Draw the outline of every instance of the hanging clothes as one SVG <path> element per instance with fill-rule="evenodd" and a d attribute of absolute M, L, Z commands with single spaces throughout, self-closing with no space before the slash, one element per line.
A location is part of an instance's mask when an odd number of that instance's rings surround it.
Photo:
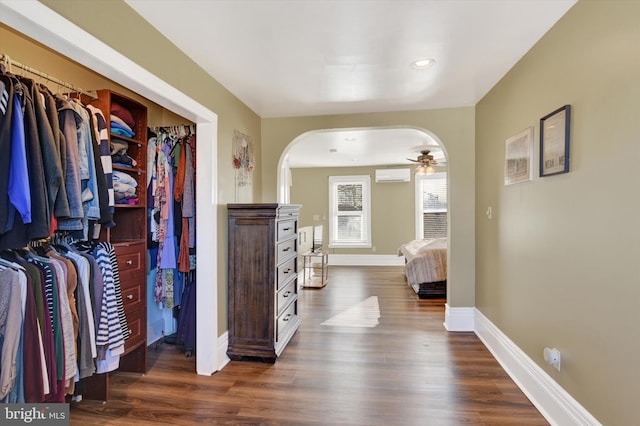
<path fill-rule="evenodd" d="M 37 253 L 30 250 L 0 251 L 0 348 L 0 402 L 64 402 L 66 396 L 74 393 L 75 382 L 96 373 L 112 371 L 119 367 L 119 357 L 124 351 L 124 342 L 130 336 L 124 312 L 114 247 L 108 243 L 77 242 L 73 244 L 36 246 Z"/>
<path fill-rule="evenodd" d="M 54 94 L 45 86 L 25 77 L 8 73 L 2 66 L 0 75 L 0 403 L 61 403 L 74 392 L 76 382 L 93 374 L 111 371 L 119 366 L 119 359 L 130 333 L 125 314 L 114 246 L 108 243 L 94 243 L 99 235 L 99 226 L 112 227 L 115 204 L 113 185 L 113 168 L 108 131 L 109 123 L 98 108 L 83 105 L 80 100 Z"/>
<path fill-rule="evenodd" d="M 82 188 L 80 170 L 80 151 L 78 139 L 78 131 L 82 118 L 75 111 L 70 101 L 60 96 L 55 98 L 58 115 L 61 139 L 61 145 L 64 145 L 66 149 L 65 168 L 65 183 L 69 207 L 69 216 L 58 218 L 58 230 L 81 230 L 84 213 L 82 198 Z"/>
<path fill-rule="evenodd" d="M 174 308 L 173 315 L 177 320 L 176 341 L 185 345 L 185 352 L 190 354 L 195 346 L 195 147 L 196 135 L 191 126 L 176 126 L 168 128 L 156 128 L 149 132 L 150 136 L 148 143 L 148 184 L 149 226 L 151 243 L 150 247 L 156 269 L 152 275 L 154 299 L 163 308 Z"/>
<path fill-rule="evenodd" d="M 21 298 L 22 286 L 18 274 L 15 274 L 8 270 L 0 271 L 0 335 L 2 338 L 2 348 L 0 352 L 0 399 L 6 398 L 12 388 L 18 374 L 18 370 L 22 367 L 18 365 L 21 355 L 22 331 L 22 302 Z"/>
<path fill-rule="evenodd" d="M 194 269 L 192 250 L 195 246 L 195 234 L 194 181 L 195 177 L 194 160 L 195 135 L 190 131 L 186 132 L 184 127 L 177 126 L 169 129 L 161 128 L 154 129 L 156 136 L 150 138 L 148 144 L 148 175 L 149 201 L 153 200 L 153 208 L 150 213 L 149 227 L 152 240 L 158 243 L 158 252 L 155 259 L 158 266 L 154 288 L 154 300 L 171 307 L 181 299 L 184 278 L 176 272 L 186 273 Z"/>
<path fill-rule="evenodd" d="M 16 206 L 10 202 L 0 205 L 0 249 L 25 246 L 29 240 L 48 237 L 50 230 L 50 220 L 48 199 L 46 187 L 42 149 L 38 135 L 34 109 L 29 93 L 17 78 L 12 76 L 3 79 L 5 93 L 13 93 L 10 104 L 8 99 L 2 126 L 0 146 L 4 153 L 11 151 L 11 145 L 19 144 L 25 147 L 31 204 L 30 221 L 24 222 L 22 215 L 16 213 Z M 0 193 L 6 193 L 8 198 L 9 180 L 9 171 L 14 172 L 16 165 L 11 163 L 11 159 L 8 154 L 1 157 L 9 157 L 9 162 L 0 176 Z"/>
<path fill-rule="evenodd" d="M 22 76 L 18 76 L 1 71 L 0 79 L 0 152 L 5 154 L 0 162 L 0 249 L 26 246 L 29 241 L 49 237 L 57 230 L 79 232 L 76 236 L 87 239 L 97 237 L 98 231 L 94 224 L 113 227 L 114 203 L 111 160 L 106 119 L 99 109 L 82 105 L 79 101 L 53 94 L 44 86 Z"/>
<path fill-rule="evenodd" d="M 155 179 L 156 189 L 154 195 L 154 218 L 157 217 L 157 240 L 158 244 L 157 259 L 157 268 L 154 293 L 156 302 L 162 302 L 168 307 L 173 307 L 173 274 L 169 271 L 175 267 L 175 254 L 173 232 L 173 215 L 172 192 L 173 174 L 169 154 L 171 149 L 170 140 L 168 136 L 163 143 L 157 145 L 156 154 L 156 175 Z M 167 289 L 169 293 L 169 298 L 167 301 Z"/>
<path fill-rule="evenodd" d="M 68 215 L 69 210 L 65 186 L 64 188 L 62 165 L 60 155 L 60 150 L 56 143 L 59 142 L 54 136 L 44 105 L 44 97 L 40 95 L 37 84 L 33 80 L 22 77 L 20 81 L 24 88 L 25 94 L 29 101 L 30 106 L 33 110 L 33 122 L 31 131 L 35 132 L 32 136 L 38 140 L 43 160 L 45 184 L 45 190 L 47 197 L 47 217 L 49 220 L 49 226 L 52 216 L 60 217 Z"/>

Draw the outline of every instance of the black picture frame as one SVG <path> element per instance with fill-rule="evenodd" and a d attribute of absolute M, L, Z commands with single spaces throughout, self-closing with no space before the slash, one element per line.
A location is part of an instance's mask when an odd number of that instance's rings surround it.
<path fill-rule="evenodd" d="M 545 177 L 569 172 L 570 168 L 570 127 L 571 105 L 564 105 L 540 119 L 540 140 L 539 177 Z"/>

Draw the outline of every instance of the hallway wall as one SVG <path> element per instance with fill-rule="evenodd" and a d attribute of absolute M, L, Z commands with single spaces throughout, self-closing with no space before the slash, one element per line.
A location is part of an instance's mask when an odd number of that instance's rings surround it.
<path fill-rule="evenodd" d="M 604 425 L 635 425 L 640 414 L 637 396 L 640 392 L 640 370 L 636 367 L 640 344 L 638 317 L 640 310 L 639 262 L 640 252 L 640 228 L 637 224 L 640 207 L 637 170 L 640 157 L 640 126 L 638 102 L 640 96 L 640 3 L 628 1 L 598 1 L 582 0 L 567 13 L 477 105 L 476 126 L 476 307 Z M 538 176 L 539 119 L 565 104 L 572 105 L 570 172 L 510 186 L 503 186 L 504 143 L 506 139 L 529 126 L 535 126 L 535 175 Z M 562 371 L 558 372 L 543 361 L 543 347 L 555 347 L 562 352 Z M 491 205 L 494 217 L 490 221 L 484 212 Z"/>

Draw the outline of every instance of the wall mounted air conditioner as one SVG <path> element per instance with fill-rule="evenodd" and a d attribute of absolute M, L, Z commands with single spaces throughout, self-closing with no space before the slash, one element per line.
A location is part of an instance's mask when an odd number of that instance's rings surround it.
<path fill-rule="evenodd" d="M 383 169 L 375 170 L 375 179 L 376 183 L 391 182 L 411 182 L 411 169 L 407 168 L 403 168 L 401 169 Z"/>

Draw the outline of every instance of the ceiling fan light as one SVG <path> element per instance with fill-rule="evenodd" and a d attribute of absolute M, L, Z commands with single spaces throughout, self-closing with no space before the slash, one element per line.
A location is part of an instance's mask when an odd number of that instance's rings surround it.
<path fill-rule="evenodd" d="M 434 173 L 435 173 L 435 169 L 429 164 L 421 164 L 416 168 L 415 173 L 417 175 L 430 175 Z"/>

